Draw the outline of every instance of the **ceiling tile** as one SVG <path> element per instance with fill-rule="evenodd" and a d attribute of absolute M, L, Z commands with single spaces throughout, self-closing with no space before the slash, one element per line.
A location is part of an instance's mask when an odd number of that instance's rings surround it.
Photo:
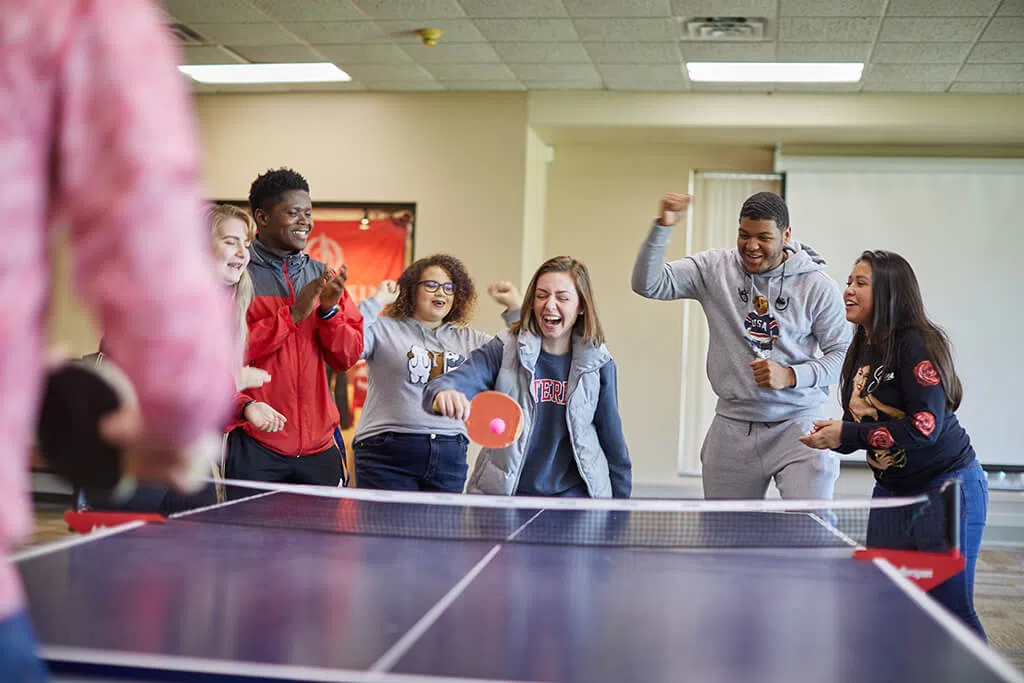
<path fill-rule="evenodd" d="M 992 82 L 988 83 L 984 82 L 967 83 L 955 82 L 950 88 L 950 92 L 956 93 L 1007 94 L 1024 93 L 1024 81 L 1015 83 L 1013 82 Z"/>
<path fill-rule="evenodd" d="M 368 90 L 379 92 L 400 92 L 423 91 L 441 91 L 446 88 L 436 81 L 424 81 L 420 82 L 400 81 L 374 81 L 365 83 Z"/>
<path fill-rule="evenodd" d="M 520 91 L 525 90 L 525 86 L 517 80 L 501 81 L 447 81 L 443 80 L 439 81 L 445 89 L 451 91 Z"/>
<path fill-rule="evenodd" d="M 238 46 L 247 45 L 257 45 L 274 46 L 292 44 L 299 42 L 294 35 L 275 23 L 192 23 L 191 28 L 213 41 L 221 44 Z"/>
<path fill-rule="evenodd" d="M 357 0 L 357 4 L 360 10 L 368 16 L 377 19 L 433 19 L 466 17 L 465 13 L 457 0 Z"/>
<path fill-rule="evenodd" d="M 621 90 L 643 90 L 653 87 L 657 89 L 666 89 L 670 87 L 681 89 L 687 86 L 687 80 L 682 65 L 660 65 L 641 68 L 631 65 L 602 65 L 598 70 L 606 85 L 610 88 Z"/>
<path fill-rule="evenodd" d="M 780 0 L 779 17 L 824 17 L 831 16 L 838 17 L 842 16 L 857 17 L 879 17 L 885 0 L 834 0 L 826 3 L 821 0 Z"/>
<path fill-rule="evenodd" d="M 492 41 L 521 42 L 548 42 L 577 41 L 578 37 L 571 21 L 567 19 L 478 19 L 475 23 L 480 32 L 488 39 Z"/>
<path fill-rule="evenodd" d="M 515 80 L 515 76 L 505 64 L 433 64 L 423 67 L 428 71 L 438 80 L 463 81 L 469 81 L 473 80 L 486 81 Z"/>
<path fill-rule="evenodd" d="M 588 63 L 590 59 L 583 45 L 577 42 L 537 43 L 495 42 L 491 44 L 503 61 L 510 63 Z"/>
<path fill-rule="evenodd" d="M 250 0 L 252 4 L 262 9 L 274 19 L 278 21 L 291 22 L 365 20 L 366 16 L 349 0 Z M 211 6 L 221 3 L 207 1 Z"/>
<path fill-rule="evenodd" d="M 386 37 L 382 30 L 374 22 L 366 21 L 358 22 L 312 22 L 288 23 L 282 24 L 285 28 L 309 43 L 343 45 L 357 43 L 364 43 L 382 39 Z"/>
<path fill-rule="evenodd" d="M 460 0 L 460 4 L 468 16 L 474 18 L 528 18 L 551 17 L 567 17 L 566 9 L 559 0 L 516 0 L 512 3 L 508 0 Z"/>
<path fill-rule="evenodd" d="M 873 64 L 908 63 L 962 63 L 971 49 L 972 43 L 933 43 L 908 42 L 904 43 L 880 43 L 876 45 L 872 58 Z"/>
<path fill-rule="evenodd" d="M 225 64 L 244 63 L 228 51 L 224 50 L 218 46 L 198 46 L 190 47 L 186 46 L 183 51 L 185 59 L 184 63 L 190 65 L 202 65 Z"/>
<path fill-rule="evenodd" d="M 560 91 L 583 90 L 604 90 L 603 82 L 599 78 L 594 80 L 578 81 L 525 81 L 524 84 L 529 90 L 544 91 Z"/>
<path fill-rule="evenodd" d="M 988 20 L 984 18 L 888 18 L 883 21 L 878 40 L 882 42 L 974 42 Z"/>
<path fill-rule="evenodd" d="M 422 44 L 422 39 L 416 34 L 417 30 L 424 28 L 435 28 L 443 30 L 443 34 L 438 44 L 457 43 L 486 42 L 484 37 L 477 28 L 473 21 L 466 19 L 440 19 L 427 21 L 407 20 L 397 20 L 379 21 L 375 24 L 383 31 L 387 40 L 401 42 L 416 42 Z"/>
<path fill-rule="evenodd" d="M 605 86 L 607 90 L 626 92 L 685 92 L 690 90 L 690 84 L 685 81 L 669 80 L 671 81 L 645 80 L 643 81 L 630 81 L 612 84 L 606 82 Z"/>
<path fill-rule="evenodd" d="M 678 40 L 680 29 L 677 21 L 670 18 L 600 18 L 596 19 L 578 19 L 572 20 L 582 41 L 604 42 L 665 42 Z"/>
<path fill-rule="evenodd" d="M 943 92 L 947 89 L 948 83 L 944 82 L 908 81 L 881 81 L 877 82 L 865 82 L 862 88 L 862 92 L 888 92 L 911 93 L 936 92 Z"/>
<path fill-rule="evenodd" d="M 692 17 L 696 16 L 745 17 L 757 17 L 772 18 L 776 17 L 777 7 L 777 0 L 671 0 L 671 8 L 673 16 Z"/>
<path fill-rule="evenodd" d="M 509 67 L 518 79 L 525 81 L 544 81 L 548 82 L 561 81 L 574 81 L 583 82 L 593 80 L 600 80 L 600 76 L 594 66 L 588 64 L 580 65 L 552 65 L 530 64 L 510 64 Z"/>
<path fill-rule="evenodd" d="M 862 83 L 778 83 L 774 84 L 774 92 L 809 93 L 844 93 L 857 92 L 862 89 Z"/>
<path fill-rule="evenodd" d="M 775 61 L 775 42 L 736 42 L 708 43 L 684 42 L 681 45 L 685 61 L 717 61 L 722 62 Z"/>
<path fill-rule="evenodd" d="M 996 17 L 989 24 L 982 35 L 981 40 L 985 42 L 1017 42 L 1024 41 L 1024 17 Z"/>
<path fill-rule="evenodd" d="M 802 18 L 783 18 L 779 20 L 778 31 L 779 40 L 795 42 L 825 42 L 829 41 L 846 42 L 867 42 L 874 41 L 880 19 L 863 17 L 821 18 Z"/>
<path fill-rule="evenodd" d="M 412 63 L 412 58 L 398 47 L 390 44 L 325 45 L 314 44 L 314 48 L 323 55 L 343 68 L 345 64 L 401 64 Z"/>
<path fill-rule="evenodd" d="M 305 45 L 283 45 L 281 46 L 240 46 L 232 48 L 236 52 L 250 61 L 260 63 L 299 63 L 320 62 L 324 59 L 312 49 Z"/>
<path fill-rule="evenodd" d="M 960 68 L 959 62 L 955 64 L 871 64 L 866 68 L 863 80 L 865 84 L 878 82 L 905 81 L 940 82 L 949 82 L 955 78 Z"/>
<path fill-rule="evenodd" d="M 889 0 L 886 15 L 890 17 L 989 17 L 999 4 L 1000 0 Z"/>
<path fill-rule="evenodd" d="M 997 16 L 1024 16 L 1024 0 L 1003 0 L 997 12 Z"/>
<path fill-rule="evenodd" d="M 243 0 L 221 0 L 214 2 L 207 0 L 164 0 L 163 5 L 166 12 L 179 22 L 188 24 L 195 23 L 250 23 L 271 22 L 270 18 Z"/>
<path fill-rule="evenodd" d="M 956 81 L 967 82 L 1015 82 L 1024 81 L 1024 64 L 969 64 L 962 67 Z"/>
<path fill-rule="evenodd" d="M 452 64 L 457 63 L 477 64 L 486 63 L 496 63 L 501 61 L 498 55 L 488 43 L 453 43 L 451 44 L 439 44 L 435 46 L 425 46 L 421 44 L 409 44 L 403 46 L 403 50 L 419 63 L 423 64 L 446 63 Z"/>
<path fill-rule="evenodd" d="M 571 17 L 595 18 L 602 17 L 637 17 L 646 16 L 667 17 L 671 16 L 669 0 L 646 0 L 639 2 L 628 0 L 563 0 L 563 4 Z"/>
<path fill-rule="evenodd" d="M 431 74 L 421 67 L 414 64 L 351 64 L 345 66 L 344 70 L 350 74 L 354 79 L 368 83 L 374 82 L 427 81 L 434 80 Z"/>
<path fill-rule="evenodd" d="M 598 42 L 585 44 L 586 51 L 595 64 L 647 64 L 678 63 L 682 61 L 682 56 L 678 42 L 645 42 L 623 43 Z"/>
<path fill-rule="evenodd" d="M 1013 43 L 980 43 L 976 44 L 967 61 L 969 63 L 1024 63 L 1024 41 Z"/>
<path fill-rule="evenodd" d="M 779 42 L 776 49 L 776 57 L 778 61 L 791 62 L 866 62 L 870 54 L 872 44 L 867 42 L 857 43 L 836 42 L 824 43 Z"/>

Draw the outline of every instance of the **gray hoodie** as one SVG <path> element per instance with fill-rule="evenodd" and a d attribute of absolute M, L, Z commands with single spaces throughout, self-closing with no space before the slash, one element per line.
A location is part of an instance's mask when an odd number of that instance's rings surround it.
<path fill-rule="evenodd" d="M 836 382 L 853 333 L 846 317 L 839 285 L 824 272 L 824 261 L 813 249 L 792 239 L 784 247 L 789 256 L 779 267 L 764 273 L 750 274 L 744 268 L 737 248 L 711 249 L 665 264 L 664 255 L 672 230 L 655 222 L 637 257 L 632 276 L 632 290 L 647 298 L 666 300 L 690 298 L 700 301 L 710 326 L 707 374 L 718 399 L 717 414 L 744 421 L 771 422 L 818 414 L 828 396 L 828 386 Z M 768 358 L 795 371 L 796 387 L 779 390 L 759 388 L 754 380 L 750 362 L 759 357 Z"/>
<path fill-rule="evenodd" d="M 411 317 L 397 319 L 380 315 L 383 306 L 375 297 L 367 297 L 360 302 L 359 309 L 363 316 L 364 348 L 361 358 L 367 361 L 368 387 L 365 405 L 357 426 L 354 441 L 390 431 L 408 433 L 465 434 L 464 422 L 422 411 L 420 405 L 427 382 L 463 364 L 473 350 L 489 341 L 493 336 L 469 327 L 445 323 L 433 330 Z M 507 324 L 519 319 L 520 310 L 502 313 Z"/>

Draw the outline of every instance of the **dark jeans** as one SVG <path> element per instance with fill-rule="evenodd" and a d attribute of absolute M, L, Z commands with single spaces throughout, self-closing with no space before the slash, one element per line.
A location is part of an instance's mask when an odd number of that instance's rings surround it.
<path fill-rule="evenodd" d="M 36 654 L 36 637 L 29 618 L 26 612 L 20 612 L 0 622 L 0 681 L 9 681 L 21 683 L 43 683 L 49 680 L 46 668 Z"/>
<path fill-rule="evenodd" d="M 926 493 L 930 496 L 934 495 L 944 480 L 959 478 L 961 482 L 960 503 L 960 550 L 966 561 L 965 570 L 933 588 L 929 593 L 933 598 L 957 616 L 985 640 L 986 636 L 974 607 L 973 594 L 975 571 L 987 514 L 988 488 L 985 474 L 979 463 L 975 462 L 965 468 L 942 476 L 931 483 Z M 872 510 L 868 521 L 867 544 L 868 548 L 885 548 L 940 552 L 946 551 L 944 506 L 938 500 L 922 508 L 900 508 Z M 892 497 L 896 494 L 876 484 L 873 497 Z"/>
<path fill-rule="evenodd" d="M 337 487 L 342 480 L 344 454 L 337 445 L 319 453 L 294 457 L 279 454 L 267 448 L 244 432 L 243 428 L 237 428 L 228 435 L 225 468 L 225 478 L 257 481 L 320 485 Z M 228 498 L 233 499 L 255 494 L 255 490 L 243 490 L 228 486 L 226 493 Z"/>
<path fill-rule="evenodd" d="M 356 483 L 359 488 L 416 491 L 437 491 L 453 493 L 462 493 L 466 481 L 468 440 L 463 435 L 413 434 L 386 432 L 361 439 L 352 444 L 355 457 Z"/>

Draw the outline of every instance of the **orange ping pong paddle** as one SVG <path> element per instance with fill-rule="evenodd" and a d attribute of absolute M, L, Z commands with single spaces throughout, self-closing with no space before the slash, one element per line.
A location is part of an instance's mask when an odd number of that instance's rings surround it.
<path fill-rule="evenodd" d="M 476 443 L 487 448 L 503 448 L 512 444 L 522 431 L 523 423 L 522 410 L 516 401 L 506 394 L 496 391 L 485 391 L 476 395 L 471 401 L 469 418 L 466 420 L 467 436 Z"/>

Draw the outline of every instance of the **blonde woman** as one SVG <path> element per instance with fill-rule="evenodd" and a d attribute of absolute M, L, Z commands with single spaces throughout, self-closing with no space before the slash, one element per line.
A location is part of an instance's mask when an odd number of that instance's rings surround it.
<path fill-rule="evenodd" d="M 235 416 L 239 419 L 231 427 L 238 426 L 242 420 L 249 422 L 262 431 L 275 432 L 284 427 L 285 417 L 265 403 L 256 401 L 244 393 L 246 389 L 259 387 L 270 380 L 270 374 L 261 369 L 242 365 L 248 333 L 246 318 L 246 313 L 253 298 L 253 286 L 247 268 L 250 259 L 249 246 L 257 233 L 255 223 L 248 213 L 242 209 L 232 205 L 214 204 L 209 208 L 207 216 L 210 227 L 216 271 L 222 283 L 232 288 L 237 335 L 237 355 L 239 368 L 235 378 L 237 391 Z"/>

